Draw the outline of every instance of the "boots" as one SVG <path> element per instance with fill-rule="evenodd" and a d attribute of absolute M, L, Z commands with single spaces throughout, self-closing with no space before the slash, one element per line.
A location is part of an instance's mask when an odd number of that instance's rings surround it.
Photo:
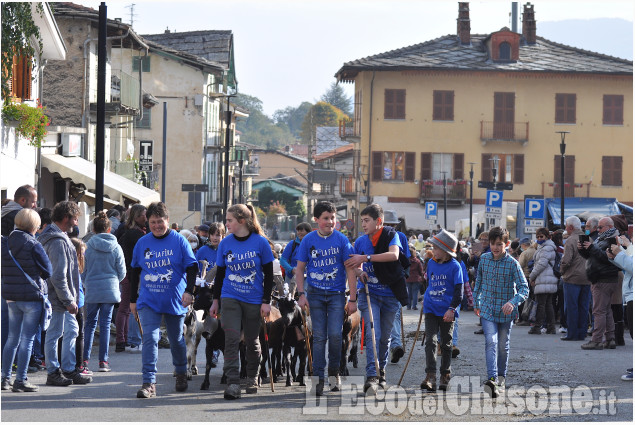
<path fill-rule="evenodd" d="M 317 397 L 322 396 L 324 391 L 324 380 L 323 378 L 319 378 L 318 384 L 316 386 L 316 391 L 315 393 Z"/>
<path fill-rule="evenodd" d="M 444 391 L 446 391 L 449 385 L 451 378 L 451 374 L 449 373 L 443 373 L 445 374 L 441 374 L 439 386 L 439 390 Z"/>
<path fill-rule="evenodd" d="M 379 386 L 383 389 L 385 390 L 387 386 L 386 375 L 385 369 L 380 369 L 379 372 Z"/>
<path fill-rule="evenodd" d="M 617 346 L 623 346 L 625 345 L 624 334 L 624 323 L 625 322 L 621 321 L 615 323 L 615 342 Z"/>
<path fill-rule="evenodd" d="M 256 394 L 258 390 L 259 384 L 259 379 L 258 375 L 253 377 L 248 377 L 247 380 L 248 382 L 246 388 L 246 393 L 249 394 Z"/>
<path fill-rule="evenodd" d="M 372 376 L 367 378 L 363 388 L 363 391 L 365 395 L 375 396 L 377 393 L 379 386 L 379 378 L 376 376 Z"/>
<path fill-rule="evenodd" d="M 546 333 L 549 334 L 556 334 L 556 329 L 555 325 L 551 324 L 553 325 L 548 325 L 546 329 Z"/>
<path fill-rule="evenodd" d="M 434 373 L 426 373 L 426 377 L 420 386 L 422 390 L 426 390 L 429 392 L 436 392 L 436 374 Z"/>
<path fill-rule="evenodd" d="M 536 325 L 532 326 L 528 332 L 528 334 L 535 334 L 540 335 L 541 333 L 541 331 L 540 326 L 534 326 Z"/>
<path fill-rule="evenodd" d="M 329 368 L 328 370 L 329 382 L 330 391 L 335 392 L 339 391 L 341 387 L 341 379 L 339 373 L 339 369 L 335 368 Z"/>

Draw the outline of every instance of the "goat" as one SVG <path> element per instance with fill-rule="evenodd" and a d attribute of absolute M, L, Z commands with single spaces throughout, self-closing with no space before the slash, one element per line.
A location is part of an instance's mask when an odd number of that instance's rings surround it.
<path fill-rule="evenodd" d="M 306 346 L 304 328 L 302 317 L 302 312 L 296 301 L 290 297 L 287 287 L 285 287 L 287 296 L 283 298 L 277 298 L 278 305 L 282 316 L 281 321 L 283 326 L 282 337 L 283 346 L 282 350 L 285 361 L 286 377 L 286 386 L 291 386 L 291 377 L 302 386 L 305 386 L 304 377 L 306 366 Z M 300 362 L 297 376 L 295 366 L 298 358 Z M 290 351 L 293 349 L 293 357 Z"/>
<path fill-rule="evenodd" d="M 345 316 L 342 332 L 342 352 L 340 362 L 340 376 L 349 376 L 349 372 L 347 366 L 347 362 L 352 362 L 354 368 L 358 368 L 358 360 L 357 351 L 359 344 L 359 333 L 361 316 L 359 310 L 349 316 Z M 350 348 L 350 355 L 348 354 Z"/>

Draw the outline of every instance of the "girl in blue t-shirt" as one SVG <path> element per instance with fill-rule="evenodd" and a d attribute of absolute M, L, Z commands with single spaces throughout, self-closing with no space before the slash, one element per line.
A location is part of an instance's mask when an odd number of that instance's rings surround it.
<path fill-rule="evenodd" d="M 225 226 L 219 222 L 214 222 L 209 227 L 209 242 L 198 249 L 196 253 L 196 259 L 198 263 L 200 273 L 203 273 L 203 261 L 207 261 L 207 269 L 208 271 L 216 266 L 218 247 L 221 241 L 225 236 Z M 205 277 L 203 274 L 201 277 Z"/>
<path fill-rule="evenodd" d="M 270 304 L 273 285 L 273 255 L 270 245 L 263 232 L 254 209 L 251 205 L 237 204 L 228 208 L 226 216 L 227 237 L 219 243 L 217 255 L 217 271 L 214 287 L 214 300 L 209 314 L 215 318 L 222 308 L 222 324 L 225 334 L 224 373 L 227 378 L 227 386 L 223 397 L 230 400 L 240 398 L 241 394 L 239 366 L 239 346 L 242 329 L 246 346 L 246 352 L 248 384 L 246 390 L 247 394 L 257 393 L 261 353 L 259 334 L 262 318 L 269 316 L 271 308 Z"/>

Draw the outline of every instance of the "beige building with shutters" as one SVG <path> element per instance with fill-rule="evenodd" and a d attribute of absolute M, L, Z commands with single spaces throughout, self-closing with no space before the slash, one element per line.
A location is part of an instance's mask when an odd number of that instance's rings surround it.
<path fill-rule="evenodd" d="M 469 3 L 460 3 L 456 35 L 445 36 L 419 44 L 345 63 L 336 74 L 338 82 L 355 83 L 355 114 L 345 133 L 349 141 L 359 141 L 360 161 L 360 185 L 368 196 L 360 196 L 360 209 L 377 197 L 387 197 L 389 202 L 423 203 L 443 200 L 443 178 L 447 177 L 447 196 L 449 205 L 469 204 L 469 171 L 474 170 L 474 204 L 484 204 L 486 189 L 477 187 L 477 181 L 492 182 L 492 164 L 498 161 L 498 182 L 513 183 L 513 190 L 505 192 L 505 201 L 522 201 L 525 196 L 560 197 L 560 132 L 566 130 L 565 196 L 613 198 L 627 205 L 633 204 L 633 62 L 559 44 L 537 36 L 533 5 L 524 5 L 522 34 L 504 28 L 489 34 L 470 34 Z M 448 27 L 454 24 L 448 16 Z"/>

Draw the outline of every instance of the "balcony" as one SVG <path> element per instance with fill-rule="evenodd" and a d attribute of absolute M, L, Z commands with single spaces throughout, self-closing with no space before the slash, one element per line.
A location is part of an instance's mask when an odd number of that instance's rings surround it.
<path fill-rule="evenodd" d="M 140 85 L 138 79 L 120 70 L 111 69 L 110 101 L 105 104 L 106 115 L 128 115 L 135 116 L 139 115 L 140 109 Z M 96 113 L 97 107 L 97 103 L 90 103 L 90 108 L 91 112 Z"/>
<path fill-rule="evenodd" d="M 243 171 L 243 176 L 258 176 L 259 174 L 260 167 L 259 166 L 249 165 L 245 165 Z"/>
<path fill-rule="evenodd" d="M 565 182 L 564 189 L 564 197 L 590 197 L 590 183 L 573 183 L 573 184 Z M 547 197 L 560 198 L 561 196 L 560 184 L 555 182 L 542 182 L 542 196 Z"/>
<path fill-rule="evenodd" d="M 452 180 L 448 179 L 446 182 L 446 197 L 448 205 L 459 206 L 465 204 L 466 193 L 466 189 L 469 183 L 465 180 Z M 443 179 L 439 180 L 422 180 L 421 187 L 420 204 L 430 201 L 443 201 Z"/>
<path fill-rule="evenodd" d="M 483 146 L 488 142 L 496 141 L 519 142 L 524 146 L 528 143 L 529 131 L 529 122 L 502 123 L 491 121 L 481 121 L 480 139 L 483 145 Z"/>
<path fill-rule="evenodd" d="M 339 192 L 342 197 L 356 197 L 355 186 L 355 181 L 353 175 L 339 175 Z"/>
<path fill-rule="evenodd" d="M 347 140 L 352 142 L 357 140 L 351 140 L 354 139 L 359 139 L 361 136 L 361 126 L 359 120 L 339 120 L 339 137 L 343 140 Z"/>

